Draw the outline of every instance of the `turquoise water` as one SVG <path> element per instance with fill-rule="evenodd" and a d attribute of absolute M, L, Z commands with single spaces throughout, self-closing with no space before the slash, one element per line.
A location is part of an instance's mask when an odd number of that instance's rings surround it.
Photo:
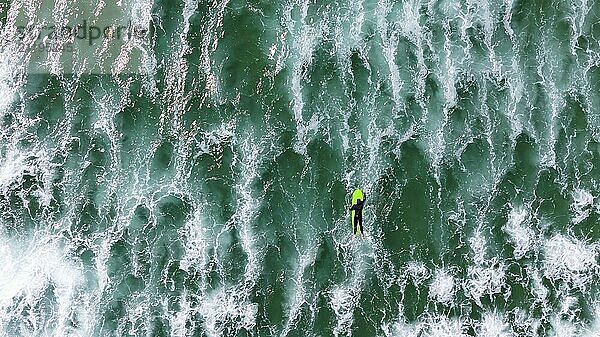
<path fill-rule="evenodd" d="M 600 3 L 584 0 L 559 1 L 370 1 L 132 0 L 128 2 L 16 0 L 0 4 L 0 336 L 596 336 L 600 335 L 599 261 L 600 215 Z M 34 48 L 49 42 L 34 35 L 52 26 L 84 24 L 91 36 L 57 38 L 58 51 Z M 348 207 L 355 187 L 366 191 L 365 238 L 352 237 Z M 92 27 L 136 27 L 141 36 L 118 39 L 93 38 Z"/>

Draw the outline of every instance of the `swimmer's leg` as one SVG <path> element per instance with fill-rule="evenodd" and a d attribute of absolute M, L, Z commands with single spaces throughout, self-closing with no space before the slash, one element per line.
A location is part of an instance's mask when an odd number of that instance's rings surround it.
<path fill-rule="evenodd" d="M 363 227 L 363 220 L 361 216 L 359 219 L 358 217 L 358 221 L 355 221 L 357 225 L 357 227 L 356 231 L 360 230 L 361 236 L 364 232 Z"/>

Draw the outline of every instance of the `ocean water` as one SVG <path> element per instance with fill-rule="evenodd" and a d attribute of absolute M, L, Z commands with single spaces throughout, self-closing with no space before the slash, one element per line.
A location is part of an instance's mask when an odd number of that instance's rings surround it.
<path fill-rule="evenodd" d="M 587 0 L 403 0 L 324 1 L 320 0 L 134 0 L 122 1 L 13 0 L 0 2 L 0 336 L 600 336 L 600 2 Z M 348 209 L 353 189 L 362 188 L 367 195 L 364 239 L 352 237 Z M 78 35 L 58 34 L 58 27 L 76 28 Z M 118 39 L 111 36 L 119 25 L 125 27 Z"/>

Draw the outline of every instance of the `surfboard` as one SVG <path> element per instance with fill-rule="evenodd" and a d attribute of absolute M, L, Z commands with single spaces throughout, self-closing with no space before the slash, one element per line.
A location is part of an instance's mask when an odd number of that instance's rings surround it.
<path fill-rule="evenodd" d="M 362 190 L 358 189 L 355 189 L 352 195 L 352 206 L 356 204 L 358 199 L 364 200 L 363 194 Z M 354 229 L 354 218 L 355 212 L 353 209 L 351 212 L 351 216 L 352 230 Z M 357 236 L 362 235 L 362 225 L 361 228 L 358 228 L 356 234 Z"/>

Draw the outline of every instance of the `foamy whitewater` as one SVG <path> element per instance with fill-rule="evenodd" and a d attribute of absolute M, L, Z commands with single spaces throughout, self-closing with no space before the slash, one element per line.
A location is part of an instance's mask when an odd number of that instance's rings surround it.
<path fill-rule="evenodd" d="M 253 1 L 232 0 L 118 1 L 14 0 L 0 3 L 0 336 L 382 336 L 486 336 L 600 336 L 600 2 L 584 0 L 558 1 L 473 0 Z M 364 238 L 353 238 L 349 216 L 350 196 L 355 187 L 366 193 Z"/>

